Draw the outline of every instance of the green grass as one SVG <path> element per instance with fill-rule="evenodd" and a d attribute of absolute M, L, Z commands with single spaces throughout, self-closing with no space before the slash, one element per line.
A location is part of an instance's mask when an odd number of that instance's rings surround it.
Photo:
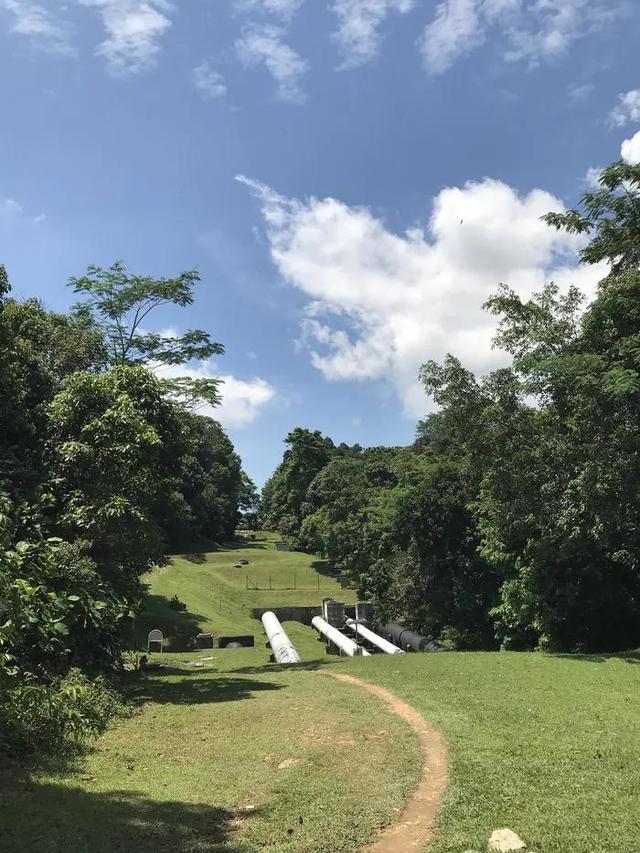
<path fill-rule="evenodd" d="M 301 605 L 318 605 L 323 596 L 332 596 L 349 603 L 355 602 L 354 590 L 342 590 L 337 580 L 329 574 L 326 562 L 299 552 L 275 552 L 276 535 L 270 534 L 256 534 L 256 539 L 242 547 L 174 557 L 168 565 L 156 569 L 144 578 L 149 586 L 149 595 L 144 615 L 137 621 L 136 634 L 139 647 L 144 649 L 148 632 L 151 628 L 160 628 L 168 639 L 170 650 L 183 650 L 196 633 L 213 631 L 217 635 L 262 632 L 261 624 L 251 617 L 251 608 L 272 606 Z M 174 594 L 187 605 L 187 613 L 176 612 L 167 605 Z M 239 566 L 241 559 L 249 559 L 249 566 Z M 247 577 L 250 585 L 257 585 L 259 589 L 247 589 Z M 310 648 L 317 657 L 317 643 Z M 307 631 L 302 636 L 312 637 L 313 632 Z"/>
<path fill-rule="evenodd" d="M 186 671 L 184 656 L 166 657 L 171 667 L 132 682 L 132 695 L 138 707 L 134 715 L 113 725 L 79 767 L 68 773 L 31 773 L 28 779 L 7 779 L 0 808 L 0 849 L 5 853 L 24 851 L 107 853 L 114 851 L 216 851 L 247 853 L 265 849 L 276 851 L 355 851 L 380 823 L 390 820 L 406 799 L 419 770 L 419 755 L 411 731 L 373 698 L 315 672 L 261 668 L 256 650 L 202 652 L 196 657 L 208 668 Z M 386 776 L 384 785 L 364 786 Z"/>
<path fill-rule="evenodd" d="M 538 853 L 638 853 L 640 847 L 640 660 L 637 656 L 592 658 L 509 653 L 451 653 L 346 659 L 327 658 L 312 629 L 293 622 L 286 627 L 306 663 L 302 667 L 284 668 L 269 663 L 260 624 L 250 617 L 252 606 L 318 603 L 323 594 L 354 600 L 307 555 L 274 552 L 271 537 L 248 548 L 181 557 L 149 574 L 148 610 L 137 626 L 141 639 L 150 627 L 161 627 L 179 649 L 199 630 L 255 634 L 256 648 L 164 654 L 165 670 L 127 678 L 135 713 L 111 727 L 88 756 L 69 772 L 8 773 L 0 790 L 0 850 L 4 852 L 223 851 L 227 853 L 353 851 L 398 812 L 418 777 L 418 746 L 411 731 L 367 693 L 314 672 L 327 666 L 381 684 L 417 708 L 448 739 L 451 778 L 440 820 L 439 835 L 428 853 L 460 853 L 471 848 L 483 852 L 492 829 L 509 825 Z M 294 570 L 298 589 L 246 590 L 245 574 L 265 586 L 292 586 Z M 167 604 L 174 593 L 189 605 L 188 613 L 175 613 Z M 241 557 L 252 561 L 247 568 L 233 568 Z"/>
<path fill-rule="evenodd" d="M 429 849 L 431 853 L 459 853 L 468 849 L 484 850 L 491 831 L 505 825 L 515 830 L 536 853 L 638 853 L 640 844 L 640 657 L 633 655 L 606 658 L 515 653 L 445 653 L 432 655 L 380 656 L 369 659 L 365 668 L 358 662 L 339 664 L 389 689 L 417 709 L 445 735 L 450 751 L 451 780 L 441 818 L 439 838 Z"/>

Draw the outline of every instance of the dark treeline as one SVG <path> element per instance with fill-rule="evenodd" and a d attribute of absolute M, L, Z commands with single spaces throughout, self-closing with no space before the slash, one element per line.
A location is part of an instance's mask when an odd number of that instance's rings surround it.
<path fill-rule="evenodd" d="M 596 299 L 585 308 L 578 289 L 562 292 L 552 283 L 526 302 L 504 283 L 484 306 L 498 318 L 496 344 L 512 355 L 512 365 L 478 379 L 450 354 L 442 364 L 426 362 L 419 373 L 426 392 L 438 403 L 438 410 L 419 423 L 415 444 L 408 448 L 337 447 L 320 433 L 296 428 L 287 438 L 284 459 L 263 490 L 262 516 L 265 527 L 279 530 L 299 547 L 328 558 L 336 568 L 351 573 L 361 592 L 375 601 L 379 617 L 401 620 L 454 648 L 496 648 L 564 650 L 619 650 L 640 644 L 640 168 L 617 163 L 602 171 L 599 190 L 583 195 L 580 210 L 545 216 L 549 225 L 585 236 L 581 259 L 586 265 L 606 261 L 610 272 L 599 285 Z"/>
<path fill-rule="evenodd" d="M 241 507 L 249 510 L 256 501 L 254 486 L 244 472 L 231 442 L 218 422 L 195 414 L 198 401 L 219 402 L 219 382 L 214 379 L 162 379 L 162 367 L 223 352 L 222 346 L 198 329 L 174 338 L 141 331 L 148 314 L 163 304 L 190 305 L 198 276 L 190 271 L 172 279 L 157 280 L 130 275 L 119 262 L 109 269 L 90 268 L 83 278 L 70 280 L 81 301 L 69 314 L 51 313 L 36 299 L 13 299 L 5 270 L 0 266 L 0 749 L 63 749 L 86 734 L 99 731 L 118 701 L 101 676 L 120 664 L 125 626 L 141 600 L 140 576 L 170 552 L 200 540 L 219 541 L 233 538 Z"/>

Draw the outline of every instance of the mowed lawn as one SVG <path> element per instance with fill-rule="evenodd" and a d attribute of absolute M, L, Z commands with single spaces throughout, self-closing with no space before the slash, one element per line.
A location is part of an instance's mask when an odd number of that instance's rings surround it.
<path fill-rule="evenodd" d="M 262 625 L 251 617 L 251 608 L 293 605 L 318 605 L 323 597 L 332 596 L 349 603 L 355 602 L 355 591 L 343 588 L 328 571 L 326 562 L 299 552 L 276 552 L 275 547 L 276 535 L 261 533 L 239 547 L 224 548 L 214 552 L 189 554 L 173 557 L 168 565 L 157 568 L 143 579 L 150 587 L 144 614 L 137 621 L 136 635 L 139 648 L 144 647 L 150 628 L 160 628 L 168 639 L 169 648 L 181 651 L 188 648 L 196 633 L 212 631 L 216 634 L 262 634 Z M 168 602 L 175 595 L 188 606 L 187 612 L 179 613 L 169 607 Z M 249 560 L 248 565 L 241 565 L 240 560 Z"/>
<path fill-rule="evenodd" d="M 0 851 L 16 851 L 192 851 L 352 853 L 373 836 L 376 828 L 396 818 L 419 776 L 420 758 L 413 732 L 366 691 L 324 677 L 322 669 L 348 672 L 387 688 L 417 709 L 447 737 L 451 780 L 440 817 L 438 836 L 428 853 L 484 852 L 492 829 L 512 827 L 536 853 L 638 853 L 640 846 L 640 658 L 634 655 L 603 658 L 515 653 L 449 653 L 345 659 L 327 658 L 312 629 L 294 622 L 286 625 L 305 662 L 300 668 L 271 665 L 259 622 L 251 619 L 250 607 L 295 603 L 316 604 L 324 594 L 354 600 L 325 574 L 325 565 L 304 554 L 275 553 L 272 536 L 244 548 L 182 557 L 150 574 L 149 608 L 137 626 L 140 639 L 150 627 L 161 627 L 176 649 L 185 647 L 198 630 L 256 635 L 255 648 L 164 654 L 165 669 L 127 678 L 134 713 L 112 726 L 89 755 L 67 773 L 10 771 L 0 776 Z M 297 589 L 246 590 L 246 574 L 259 586 L 292 586 L 295 571 Z M 189 605 L 188 613 L 175 613 L 167 604 L 174 593 Z M 236 568 L 239 559 L 250 559 L 249 567 Z"/>

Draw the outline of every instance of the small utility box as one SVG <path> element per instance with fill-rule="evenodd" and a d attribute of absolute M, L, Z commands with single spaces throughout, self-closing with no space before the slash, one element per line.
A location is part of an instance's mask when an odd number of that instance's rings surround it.
<path fill-rule="evenodd" d="M 196 636 L 196 640 L 195 645 L 197 649 L 210 649 L 214 647 L 214 637 L 213 633 L 201 633 Z"/>
<path fill-rule="evenodd" d="M 250 561 L 247 559 L 240 559 L 239 562 L 240 565 L 245 566 L 245 565 L 249 565 Z"/>

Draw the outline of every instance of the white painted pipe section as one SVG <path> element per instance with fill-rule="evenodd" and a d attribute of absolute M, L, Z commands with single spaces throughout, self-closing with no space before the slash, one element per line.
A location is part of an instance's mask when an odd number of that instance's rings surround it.
<path fill-rule="evenodd" d="M 354 630 L 356 634 L 367 640 L 385 653 L 390 654 L 404 654 L 403 650 L 394 644 L 380 636 L 361 624 L 352 619 L 348 618 L 345 623 Z"/>
<path fill-rule="evenodd" d="M 275 660 L 279 663 L 300 663 L 301 659 L 297 651 L 289 639 L 280 622 L 273 612 L 267 611 L 262 615 L 261 620 L 268 638 Z"/>
<path fill-rule="evenodd" d="M 317 616 L 312 619 L 312 624 L 315 629 L 333 643 L 337 647 L 348 656 L 364 655 L 368 657 L 370 653 L 365 650 L 360 648 L 354 641 L 342 633 L 336 628 L 332 626 L 320 616 Z"/>

